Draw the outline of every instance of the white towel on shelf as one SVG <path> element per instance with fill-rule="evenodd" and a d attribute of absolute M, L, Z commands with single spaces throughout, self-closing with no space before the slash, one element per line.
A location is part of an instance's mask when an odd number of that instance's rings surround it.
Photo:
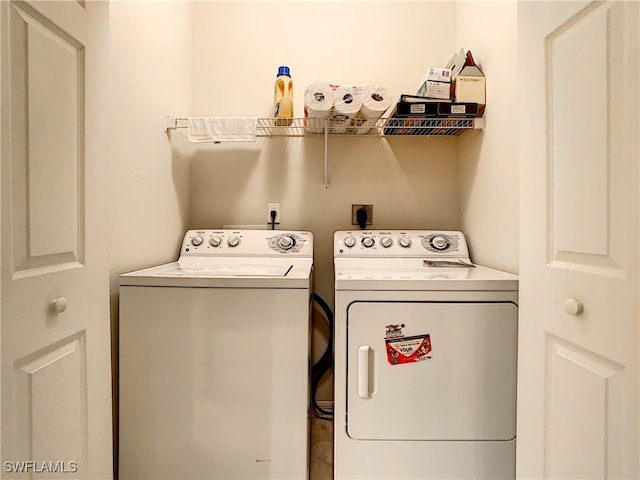
<path fill-rule="evenodd" d="M 257 118 L 253 117 L 188 117 L 188 133 L 187 138 L 189 142 L 203 143 L 201 142 L 256 141 Z"/>

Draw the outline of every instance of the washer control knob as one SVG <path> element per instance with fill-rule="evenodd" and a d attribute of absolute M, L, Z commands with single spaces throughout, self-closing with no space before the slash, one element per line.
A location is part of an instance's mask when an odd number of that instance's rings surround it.
<path fill-rule="evenodd" d="M 234 248 L 232 247 L 237 247 L 240 243 L 240 238 L 237 236 L 233 236 L 228 239 L 228 246 Z"/>
<path fill-rule="evenodd" d="M 351 248 L 355 246 L 356 242 L 355 238 L 351 236 L 349 236 L 345 238 L 343 242 L 346 247 Z"/>
<path fill-rule="evenodd" d="M 372 237 L 365 237 L 362 239 L 362 243 L 365 248 L 370 248 L 374 246 L 375 242 L 374 238 Z"/>
<path fill-rule="evenodd" d="M 219 236 L 214 236 L 210 238 L 209 243 L 212 247 L 218 247 L 221 245 L 222 241 L 221 237 Z"/>
<path fill-rule="evenodd" d="M 191 239 L 191 244 L 194 246 L 200 246 L 203 242 L 203 240 L 202 236 L 196 236 Z"/>
<path fill-rule="evenodd" d="M 284 235 L 279 238 L 278 242 L 278 246 L 284 250 L 288 250 L 292 248 L 295 244 L 295 240 L 292 236 L 286 235 Z"/>
<path fill-rule="evenodd" d="M 380 240 L 380 244 L 385 248 L 388 248 L 392 246 L 393 242 L 393 240 L 389 237 L 384 237 Z"/>
<path fill-rule="evenodd" d="M 401 247 L 405 248 L 409 248 L 411 245 L 411 239 L 407 237 L 400 237 L 399 241 L 398 239 L 398 243 Z"/>
<path fill-rule="evenodd" d="M 443 250 L 447 249 L 450 245 L 449 240 L 444 237 L 440 236 L 436 236 L 432 238 L 430 242 L 433 247 L 437 250 Z"/>

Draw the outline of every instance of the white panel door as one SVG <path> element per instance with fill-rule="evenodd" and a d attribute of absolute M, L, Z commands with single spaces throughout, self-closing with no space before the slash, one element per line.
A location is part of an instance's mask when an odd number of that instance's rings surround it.
<path fill-rule="evenodd" d="M 106 243 L 106 176 L 107 170 L 105 109 L 100 96 L 106 95 L 108 24 L 107 2 L 34 2 L 8 1 L 0 3 L 1 41 L 1 78 L 2 258 L 2 469 L 7 478 L 111 478 L 113 469 L 112 456 L 109 303 Z"/>
<path fill-rule="evenodd" d="M 639 478 L 638 453 L 638 353 L 639 333 L 638 238 L 639 112 L 639 3 L 619 1 L 577 2 L 522 2 L 518 4 L 521 134 L 521 235 L 517 478 Z"/>

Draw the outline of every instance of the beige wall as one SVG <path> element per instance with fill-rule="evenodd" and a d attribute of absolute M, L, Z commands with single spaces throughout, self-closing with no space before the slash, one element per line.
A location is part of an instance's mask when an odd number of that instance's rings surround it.
<path fill-rule="evenodd" d="M 105 179 L 110 189 L 110 239 L 112 337 L 117 340 L 118 322 L 118 274 L 146 266 L 175 260 L 186 225 L 189 209 L 189 166 L 185 144 L 179 139 L 169 142 L 163 128 L 166 113 L 187 110 L 190 100 L 190 38 L 191 19 L 189 2 L 122 2 L 110 2 L 110 78 L 111 90 L 108 95 L 111 120 L 109 127 L 110 163 L 110 179 Z M 117 343 L 113 343 L 113 371 L 117 376 Z M 114 408 L 117 408 L 118 384 L 114 377 Z M 117 449 L 117 421 L 114 421 L 115 448 Z"/>
<path fill-rule="evenodd" d="M 461 228 L 466 234 L 470 243 L 472 257 L 475 262 L 514 273 L 518 273 L 519 190 L 518 186 L 519 168 L 517 145 L 518 127 L 516 120 L 517 114 L 517 5 L 515 1 L 472 1 L 457 3 L 457 45 L 471 50 L 476 61 L 480 63 L 487 80 L 487 106 L 485 114 L 486 127 L 484 133 L 479 136 L 465 134 L 460 137 L 459 166 L 460 178 Z"/>
<path fill-rule="evenodd" d="M 111 236 L 110 247 L 113 281 L 117 281 L 115 276 L 125 271 L 175 259 L 186 226 L 189 209 L 189 169 L 185 143 L 179 139 L 169 142 L 163 128 L 165 114 L 187 109 L 190 101 L 191 60 L 190 53 L 191 8 L 188 2 L 119 2 L 110 2 L 111 70 L 111 101 L 112 121 L 110 126 L 111 190 Z"/>
<path fill-rule="evenodd" d="M 401 93 L 415 93 L 420 79 L 431 62 L 446 62 L 452 52 L 455 40 L 455 4 L 450 2 L 194 2 L 192 102 L 191 115 L 238 116 L 270 116 L 273 108 L 273 87 L 278 65 L 290 65 L 294 86 L 295 116 L 303 116 L 303 94 L 308 85 L 318 81 L 359 84 L 380 83 L 397 99 Z M 311 230 L 315 237 L 316 290 L 331 303 L 333 298 L 332 239 L 334 230 L 351 229 L 351 203 L 370 203 L 374 205 L 374 228 L 456 228 L 459 224 L 457 165 L 457 141 L 453 139 L 403 138 L 396 139 L 331 137 L 329 141 L 329 189 L 323 189 L 323 142 L 321 138 L 281 138 L 261 139 L 255 144 L 193 146 L 191 227 L 219 227 L 225 224 L 253 224 L 266 222 L 267 202 L 281 202 L 282 228 Z"/>

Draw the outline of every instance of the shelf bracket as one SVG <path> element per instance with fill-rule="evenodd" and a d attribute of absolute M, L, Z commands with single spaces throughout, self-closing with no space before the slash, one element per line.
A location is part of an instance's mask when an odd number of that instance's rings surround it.
<path fill-rule="evenodd" d="M 165 134 L 169 129 L 173 129 L 177 128 L 177 118 L 166 115 L 164 128 Z"/>

